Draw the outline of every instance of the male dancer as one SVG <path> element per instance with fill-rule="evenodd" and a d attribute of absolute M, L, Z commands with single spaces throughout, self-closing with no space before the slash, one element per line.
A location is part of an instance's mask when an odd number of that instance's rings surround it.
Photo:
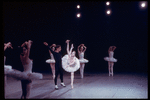
<path fill-rule="evenodd" d="M 58 90 L 57 81 L 58 74 L 60 74 L 61 85 L 64 87 L 65 87 L 65 84 L 63 82 L 63 72 L 62 65 L 62 61 L 61 57 L 62 59 L 61 50 L 61 46 L 60 45 L 56 45 L 55 50 L 54 52 L 50 47 L 49 47 L 47 42 L 44 42 L 44 45 L 46 45 L 53 55 L 55 60 L 55 80 L 54 78 L 55 85 L 55 89 Z"/>

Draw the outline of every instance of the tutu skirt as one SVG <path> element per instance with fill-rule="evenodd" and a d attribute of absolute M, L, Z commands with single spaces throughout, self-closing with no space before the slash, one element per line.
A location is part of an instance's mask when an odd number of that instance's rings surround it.
<path fill-rule="evenodd" d="M 5 75 L 10 76 L 19 80 L 28 80 L 41 79 L 43 78 L 43 75 L 41 73 L 37 73 L 33 72 L 33 73 L 22 72 L 14 69 L 10 69 L 4 68 L 4 71 Z"/>
<path fill-rule="evenodd" d="M 112 57 L 104 57 L 105 62 L 106 61 L 113 62 L 117 62 L 117 59 L 116 59 Z"/>
<path fill-rule="evenodd" d="M 12 66 L 8 65 L 4 65 L 4 69 L 11 70 L 12 68 Z"/>
<path fill-rule="evenodd" d="M 46 63 L 55 63 L 55 60 L 53 59 L 48 59 L 47 58 Z"/>
<path fill-rule="evenodd" d="M 80 63 L 87 63 L 90 62 L 86 59 L 79 59 Z"/>
<path fill-rule="evenodd" d="M 78 58 L 75 57 L 76 60 L 75 60 L 74 64 L 70 65 L 69 66 L 68 59 L 69 58 L 68 55 L 65 55 L 62 59 L 62 67 L 65 71 L 69 72 L 73 72 L 77 71 L 80 67 L 80 63 L 78 59 Z"/>

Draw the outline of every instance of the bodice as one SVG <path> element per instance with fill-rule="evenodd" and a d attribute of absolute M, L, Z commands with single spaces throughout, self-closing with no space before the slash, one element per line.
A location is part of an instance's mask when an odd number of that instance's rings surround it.
<path fill-rule="evenodd" d="M 84 57 L 84 53 L 82 52 L 83 53 L 79 53 L 79 59 L 83 59 Z"/>
<path fill-rule="evenodd" d="M 114 53 L 115 52 L 111 51 L 109 53 L 109 57 L 113 57 Z"/>

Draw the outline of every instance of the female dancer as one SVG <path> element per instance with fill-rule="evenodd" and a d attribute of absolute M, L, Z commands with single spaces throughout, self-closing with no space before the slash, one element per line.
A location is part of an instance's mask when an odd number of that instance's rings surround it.
<path fill-rule="evenodd" d="M 39 73 L 36 73 L 32 72 L 32 64 L 33 64 L 31 59 L 29 58 L 30 50 L 32 42 L 30 39 L 27 43 L 27 41 L 22 44 L 20 48 L 20 57 L 24 70 L 23 72 L 19 71 L 14 69 L 5 71 L 6 74 L 15 78 L 21 80 L 22 88 L 22 94 L 21 99 L 25 99 L 29 97 L 31 86 L 32 80 L 35 79 L 42 79 L 43 77 L 43 75 Z"/>
<path fill-rule="evenodd" d="M 88 60 L 86 59 L 84 59 L 84 54 L 87 48 L 84 44 L 80 44 L 78 47 L 78 52 L 80 64 L 80 74 L 82 79 L 84 75 L 84 69 L 85 63 L 88 63 Z"/>
<path fill-rule="evenodd" d="M 52 59 L 48 59 L 47 58 L 46 63 L 50 63 L 51 68 L 53 76 L 53 79 L 55 79 L 55 60 L 53 55 L 50 50 L 49 51 L 51 58 Z M 54 52 L 56 45 L 56 44 L 52 44 L 50 47 Z"/>
<path fill-rule="evenodd" d="M 5 65 L 6 60 L 6 56 L 4 56 L 4 72 L 5 76 L 4 74 L 4 86 L 8 85 L 7 84 L 7 78 L 6 74 L 8 73 L 5 73 L 5 71 L 6 70 L 11 70 L 12 68 L 13 67 L 9 65 Z M 9 43 L 4 43 L 4 51 L 8 48 L 14 49 L 13 48 L 11 42 L 7 42 Z"/>
<path fill-rule="evenodd" d="M 109 57 L 104 57 L 104 60 L 107 61 L 108 61 L 108 65 L 109 75 L 110 77 L 110 73 L 113 77 L 113 70 L 114 62 L 117 62 L 117 59 L 113 58 L 114 52 L 113 52 L 116 48 L 116 46 L 110 46 L 108 50 Z"/>
<path fill-rule="evenodd" d="M 66 40 L 67 46 L 67 53 L 62 59 L 62 66 L 65 71 L 70 72 L 71 72 L 71 86 L 73 90 L 74 73 L 74 72 L 78 70 L 80 67 L 79 61 L 78 58 L 75 57 L 75 53 L 77 52 L 71 50 L 74 48 L 72 43 L 71 48 L 69 52 L 69 41 L 71 40 Z"/>

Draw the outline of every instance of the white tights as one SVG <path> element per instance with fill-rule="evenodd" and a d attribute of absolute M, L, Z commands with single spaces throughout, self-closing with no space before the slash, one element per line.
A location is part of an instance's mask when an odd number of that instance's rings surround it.
<path fill-rule="evenodd" d="M 80 65 L 80 73 L 82 79 L 84 76 L 84 69 L 85 65 L 86 64 L 82 63 Z"/>
<path fill-rule="evenodd" d="M 113 70 L 114 62 L 108 62 L 108 67 L 109 75 L 110 77 L 110 73 L 113 77 Z"/>
<path fill-rule="evenodd" d="M 50 63 L 51 68 L 53 76 L 53 79 L 55 79 L 55 63 Z"/>
<path fill-rule="evenodd" d="M 73 86 L 74 76 L 74 72 L 71 72 L 71 86 L 73 90 Z"/>

